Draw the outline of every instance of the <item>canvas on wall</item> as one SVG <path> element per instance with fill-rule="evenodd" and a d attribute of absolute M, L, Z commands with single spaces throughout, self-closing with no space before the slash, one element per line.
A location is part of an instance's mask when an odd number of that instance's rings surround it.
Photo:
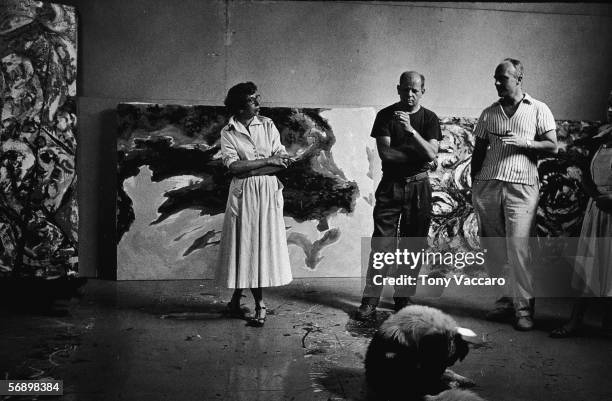
<path fill-rule="evenodd" d="M 439 152 L 436 165 L 430 173 L 433 189 L 433 219 L 429 235 L 429 244 L 433 249 L 440 250 L 448 249 L 454 251 L 476 250 L 479 246 L 477 222 L 471 202 L 471 190 L 470 165 L 474 142 L 473 130 L 477 122 L 477 118 L 446 117 L 441 119 L 443 139 L 440 143 Z M 557 133 L 559 152 L 555 155 L 540 155 L 538 159 L 538 169 L 540 184 L 540 196 L 537 213 L 537 236 L 542 237 L 575 237 L 579 235 L 588 197 L 581 187 L 582 171 L 588 165 L 588 141 L 597 131 L 598 123 L 582 121 L 570 121 L 558 120 L 557 125 Z M 552 252 L 543 241 L 540 245 L 542 255 Z M 452 270 L 447 266 L 436 266 L 442 270 Z M 557 241 L 555 247 L 563 243 Z"/>
<path fill-rule="evenodd" d="M 119 105 L 117 244 L 118 279 L 197 279 L 214 277 L 219 239 L 230 177 L 219 159 L 219 133 L 227 120 L 223 107 L 212 106 L 185 106 L 130 103 Z M 376 113 L 372 108 L 338 109 L 263 108 L 262 114 L 272 118 L 281 133 L 281 140 L 290 153 L 306 152 L 301 161 L 278 175 L 285 187 L 285 220 L 292 267 L 295 277 L 342 277 L 359 276 L 361 269 L 361 238 L 371 236 L 374 192 L 380 178 L 380 162 L 373 139 L 368 136 Z M 437 162 L 430 173 L 434 192 L 433 220 L 428 243 L 434 248 L 449 247 L 456 251 L 478 247 L 477 225 L 471 204 L 470 160 L 474 142 L 472 133 L 476 118 L 442 118 L 441 123 L 443 137 Z M 544 236 L 574 236 L 578 234 L 587 198 L 580 188 L 581 168 L 586 162 L 586 149 L 579 142 L 595 132 L 596 124 L 558 121 L 559 155 L 540 159 L 541 199 L 538 211 L 538 233 Z"/>
<path fill-rule="evenodd" d="M 77 140 L 76 125 L 77 26 L 75 8 L 63 5 L 27 0 L 3 0 L 0 16 L 0 98 L 1 121 L 0 136 L 0 276 L 53 278 L 76 273 L 78 260 L 78 216 L 76 192 L 77 177 L 75 168 Z"/>
<path fill-rule="evenodd" d="M 230 177 L 219 159 L 219 134 L 227 120 L 223 108 L 211 106 L 172 106 L 137 104 L 121 104 L 118 108 L 119 121 L 118 156 L 118 194 L 117 251 L 118 279 L 169 278 L 180 279 L 213 277 L 217 252 Z M 369 213 L 367 200 L 360 196 L 359 187 L 373 189 L 373 179 L 368 177 L 367 141 L 361 140 L 374 116 L 374 109 L 349 109 L 327 110 L 318 109 L 264 108 L 261 113 L 272 118 L 281 133 L 283 143 L 290 153 L 304 152 L 303 158 L 278 176 L 284 185 L 285 213 L 290 254 L 295 276 L 338 274 L 337 259 L 347 254 L 359 253 L 359 240 L 354 241 L 352 235 L 360 231 L 367 236 L 371 228 L 361 226 Z M 345 266 L 344 276 L 359 268 L 358 257 L 354 266 Z M 324 250 L 332 253 L 323 255 Z"/>

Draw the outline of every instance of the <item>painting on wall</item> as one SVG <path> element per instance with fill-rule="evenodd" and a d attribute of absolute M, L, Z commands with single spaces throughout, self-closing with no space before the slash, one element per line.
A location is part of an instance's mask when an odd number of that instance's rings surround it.
<path fill-rule="evenodd" d="M 118 144 L 117 279 L 171 278 L 175 279 L 208 278 L 213 277 L 230 177 L 220 161 L 219 146 L 220 131 L 227 121 L 223 107 L 137 104 L 122 104 L 118 106 L 119 125 Z M 262 114 L 272 118 L 281 133 L 282 142 L 290 153 L 302 153 L 300 160 L 278 176 L 285 186 L 284 192 L 287 235 L 294 272 L 298 277 L 316 271 L 316 275 L 338 274 L 337 260 L 347 251 L 344 247 L 352 247 L 351 253 L 359 253 L 359 241 L 351 238 L 360 228 L 365 236 L 372 229 L 360 226 L 368 213 L 368 200 L 359 197 L 359 187 L 373 187 L 372 179 L 368 178 L 367 141 L 363 141 L 363 133 L 374 116 L 374 109 L 341 109 L 335 110 L 276 108 L 262 108 Z M 354 266 L 346 266 L 342 276 L 360 268 L 358 257 Z"/>
<path fill-rule="evenodd" d="M 477 118 L 463 118 L 449 117 L 441 119 L 443 138 L 440 144 L 437 163 L 430 173 L 433 189 L 433 219 L 429 235 L 429 245 L 436 250 L 466 251 L 479 249 L 477 222 L 471 202 L 471 191 L 470 164 L 475 140 L 472 132 L 477 122 Z M 540 198 L 537 213 L 537 236 L 542 237 L 575 237 L 579 235 L 588 197 L 581 188 L 582 170 L 587 166 L 588 160 L 587 142 L 597 131 L 598 123 L 582 121 L 557 121 L 558 154 L 538 157 L 538 168 L 540 183 Z M 440 266 L 444 271 L 449 269 L 445 266 Z M 543 255 L 547 252 L 543 247 Z"/>
<path fill-rule="evenodd" d="M 227 119 L 223 108 L 214 106 L 186 106 L 128 103 L 119 105 L 118 164 L 117 251 L 118 279 L 197 279 L 214 277 L 224 209 L 231 178 L 219 159 L 219 134 Z M 318 109 L 263 108 L 262 114 L 272 118 L 281 133 L 281 140 L 290 153 L 305 153 L 300 161 L 278 175 L 284 186 L 285 218 L 292 268 L 295 277 L 357 277 L 361 270 L 361 238 L 371 236 L 375 189 L 380 179 L 380 162 L 374 140 L 368 136 L 376 113 L 373 108 Z M 433 221 L 428 242 L 432 248 L 449 247 L 456 251 L 478 248 L 477 225 L 471 204 L 471 185 L 469 168 L 474 141 L 472 133 L 476 118 L 442 118 L 441 123 L 443 137 L 437 162 L 430 173 L 434 190 Z M 586 161 L 586 149 L 579 143 L 595 131 L 596 124 L 562 121 L 557 123 L 561 151 L 557 156 L 540 159 L 541 199 L 538 212 L 538 232 L 544 236 L 574 236 L 578 234 L 587 198 L 580 189 L 580 169 Z"/>
<path fill-rule="evenodd" d="M 78 216 L 76 192 L 77 178 L 75 165 L 77 144 L 76 121 L 77 28 L 75 8 L 63 5 L 29 0 L 3 0 L 0 16 L 0 116 L 0 276 L 53 278 L 75 275 L 78 268 Z"/>

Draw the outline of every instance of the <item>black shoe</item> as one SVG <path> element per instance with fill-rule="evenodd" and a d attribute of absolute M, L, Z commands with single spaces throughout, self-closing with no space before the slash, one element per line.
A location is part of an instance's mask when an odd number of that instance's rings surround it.
<path fill-rule="evenodd" d="M 511 298 L 506 297 L 502 297 L 495 302 L 495 306 L 493 309 L 486 313 L 485 318 L 486 320 L 495 321 L 505 321 L 510 319 L 515 316 L 515 312 L 513 304 Z"/>
<path fill-rule="evenodd" d="M 412 305 L 413 305 L 413 303 L 409 297 L 394 297 L 394 311 L 397 312 L 407 306 Z"/>
<path fill-rule="evenodd" d="M 549 337 L 557 339 L 564 338 L 573 337 L 579 335 L 581 331 L 579 327 L 569 327 L 568 325 L 564 325 L 555 329 L 550 332 Z"/>
<path fill-rule="evenodd" d="M 533 319 L 530 315 L 526 315 L 524 316 L 520 316 L 516 317 L 515 323 L 514 326 L 516 330 L 523 331 L 529 331 L 533 329 L 534 325 Z"/>
<path fill-rule="evenodd" d="M 263 327 L 265 323 L 267 314 L 266 311 L 266 307 L 261 307 L 257 308 L 256 306 L 255 311 L 255 315 L 248 321 L 248 325 L 254 327 Z"/>
<path fill-rule="evenodd" d="M 368 304 L 363 304 L 356 310 L 354 319 L 360 321 L 366 321 L 374 319 L 376 315 L 376 306 Z"/>

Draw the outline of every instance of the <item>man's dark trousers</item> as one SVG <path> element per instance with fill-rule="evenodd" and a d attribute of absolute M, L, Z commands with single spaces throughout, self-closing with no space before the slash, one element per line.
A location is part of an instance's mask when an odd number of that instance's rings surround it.
<path fill-rule="evenodd" d="M 373 269 L 373 252 L 395 252 L 398 244 L 397 237 L 409 237 L 410 251 L 416 252 L 426 249 L 428 233 L 431 221 L 432 188 L 426 172 L 407 178 L 383 177 L 376 191 L 375 197 L 376 201 L 373 214 L 374 230 L 372 237 L 372 249 L 370 253 L 362 304 L 377 306 L 384 286 L 373 285 L 373 277 L 377 275 L 388 276 L 389 266 L 385 265 L 382 269 Z M 417 278 L 421 265 L 419 264 L 413 269 L 404 264 L 398 264 L 394 276 L 399 277 L 404 274 Z M 394 299 L 412 296 L 416 290 L 416 286 L 396 286 L 394 290 Z"/>

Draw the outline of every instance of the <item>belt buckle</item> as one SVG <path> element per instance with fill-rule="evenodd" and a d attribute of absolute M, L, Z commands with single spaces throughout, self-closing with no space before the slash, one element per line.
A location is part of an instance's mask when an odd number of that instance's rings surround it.
<path fill-rule="evenodd" d="M 421 178 L 424 177 L 424 173 L 423 172 L 416 174 L 412 176 L 410 176 L 405 178 L 405 182 L 407 183 L 411 182 L 416 181 Z"/>

